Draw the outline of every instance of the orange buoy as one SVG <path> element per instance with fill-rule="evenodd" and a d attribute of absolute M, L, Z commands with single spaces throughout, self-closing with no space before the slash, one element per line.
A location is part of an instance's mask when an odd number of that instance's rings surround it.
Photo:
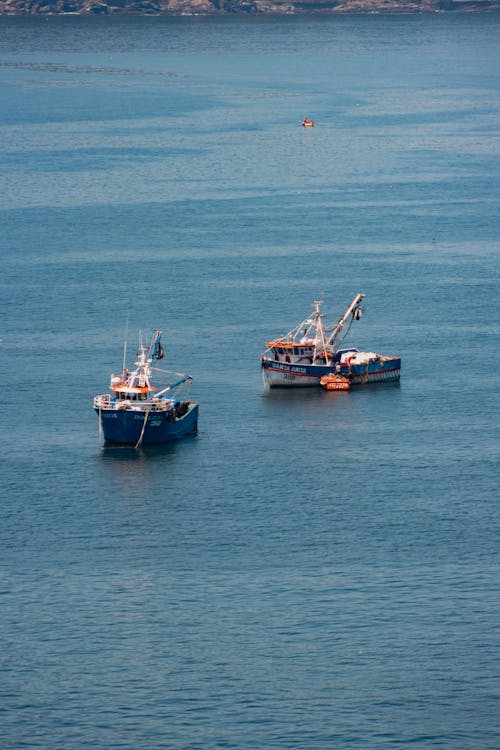
<path fill-rule="evenodd" d="M 320 384 L 326 389 L 332 391 L 345 391 L 350 389 L 350 382 L 349 378 L 333 373 L 325 375 L 320 379 Z"/>

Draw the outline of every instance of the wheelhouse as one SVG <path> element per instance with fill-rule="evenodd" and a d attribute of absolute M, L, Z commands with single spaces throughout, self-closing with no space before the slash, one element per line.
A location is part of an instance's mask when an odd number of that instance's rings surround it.
<path fill-rule="evenodd" d="M 265 343 L 270 351 L 272 351 L 277 361 L 298 363 L 299 362 L 311 363 L 314 355 L 314 341 L 300 342 L 293 343 L 280 340 L 270 341 Z"/>

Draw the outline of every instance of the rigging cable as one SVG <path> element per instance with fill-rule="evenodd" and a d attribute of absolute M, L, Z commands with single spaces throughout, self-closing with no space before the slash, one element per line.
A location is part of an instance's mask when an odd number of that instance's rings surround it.
<path fill-rule="evenodd" d="M 146 409 L 145 414 L 141 432 L 139 439 L 135 446 L 135 448 L 137 448 L 141 447 L 144 434 L 147 421 L 149 413 L 150 413 L 151 409 Z"/>

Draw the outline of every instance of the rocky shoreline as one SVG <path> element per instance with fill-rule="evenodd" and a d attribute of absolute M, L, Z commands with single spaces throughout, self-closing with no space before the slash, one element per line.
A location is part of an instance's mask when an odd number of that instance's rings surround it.
<path fill-rule="evenodd" d="M 259 14 L 324 14 L 347 13 L 400 13 L 482 11 L 500 10 L 500 0 L 247 0 L 0 0 L 0 14 L 19 15 L 40 15 L 63 14 L 99 15 L 216 15 L 236 13 Z"/>

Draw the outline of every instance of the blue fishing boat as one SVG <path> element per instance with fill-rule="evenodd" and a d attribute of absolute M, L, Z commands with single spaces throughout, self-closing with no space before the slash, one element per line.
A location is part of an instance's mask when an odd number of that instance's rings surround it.
<path fill-rule="evenodd" d="M 365 295 L 358 293 L 337 323 L 332 326 L 324 326 L 321 310 L 322 301 L 315 301 L 310 315 L 286 334 L 266 343 L 267 348 L 261 357 L 261 364 L 264 382 L 269 387 L 301 387 L 322 385 L 329 390 L 346 390 L 346 380 L 349 385 L 356 385 L 400 380 L 401 359 L 396 356 L 388 356 L 369 351 L 361 351 L 354 347 L 342 348 L 343 342 L 350 330 L 352 323 L 360 319 L 363 313 L 361 303 Z"/>
<path fill-rule="evenodd" d="M 121 374 L 111 374 L 110 393 L 94 396 L 94 407 L 99 419 L 99 428 L 107 442 L 132 445 L 139 447 L 144 444 L 163 444 L 197 432 L 198 404 L 188 399 L 187 392 L 192 382 L 191 376 L 153 367 L 152 362 L 163 358 L 164 352 L 161 342 L 162 330 L 156 330 L 147 346 L 140 339 L 134 368 L 131 372 L 125 367 L 126 353 L 126 343 L 124 347 L 123 366 Z M 153 386 L 152 382 L 153 370 L 163 381 L 163 385 Z"/>

